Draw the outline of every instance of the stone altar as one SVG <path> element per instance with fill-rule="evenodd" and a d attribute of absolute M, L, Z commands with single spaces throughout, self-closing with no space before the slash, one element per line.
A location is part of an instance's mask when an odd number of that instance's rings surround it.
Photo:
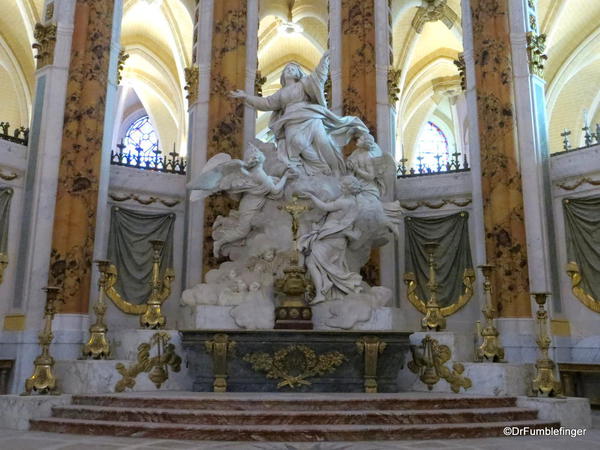
<path fill-rule="evenodd" d="M 227 351 L 225 366 L 225 390 L 233 392 L 365 392 L 366 380 L 369 376 L 369 370 L 365 371 L 365 353 L 370 358 L 375 358 L 375 373 L 371 373 L 379 392 L 399 392 L 397 378 L 400 368 L 404 365 L 409 346 L 409 332 L 375 331 L 260 330 L 182 330 L 182 345 L 187 354 L 190 374 L 193 378 L 193 391 L 212 391 L 215 386 L 215 363 L 214 354 L 207 350 L 207 342 L 214 341 L 217 335 L 225 335 L 233 344 Z M 250 355 L 267 354 L 266 359 L 278 358 L 283 372 L 300 380 L 292 386 L 282 377 L 269 378 L 267 371 L 259 370 L 252 364 Z M 303 379 L 303 375 L 311 371 L 311 364 L 322 357 L 331 358 L 336 353 L 341 362 L 325 368 L 320 372 Z M 366 337 L 374 338 L 386 344 L 377 348 L 362 346 L 358 343 Z M 307 348 L 311 354 L 302 353 Z"/>

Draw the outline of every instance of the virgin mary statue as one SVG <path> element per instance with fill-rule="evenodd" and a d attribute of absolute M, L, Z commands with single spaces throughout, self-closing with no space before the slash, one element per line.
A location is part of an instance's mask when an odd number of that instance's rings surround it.
<path fill-rule="evenodd" d="M 339 176 L 345 174 L 346 170 L 341 150 L 350 140 L 355 132 L 370 132 L 359 118 L 352 116 L 340 117 L 327 108 L 324 93 L 324 86 L 328 75 L 329 65 L 329 53 L 326 52 L 313 73 L 305 75 L 298 64 L 290 63 L 285 66 L 280 79 L 282 88 L 274 94 L 265 98 L 251 95 L 241 90 L 232 91 L 231 95 L 235 98 L 243 98 L 249 106 L 262 111 L 273 111 L 268 125 L 276 138 L 278 158 L 290 166 L 303 168 L 307 175 L 325 174 Z"/>

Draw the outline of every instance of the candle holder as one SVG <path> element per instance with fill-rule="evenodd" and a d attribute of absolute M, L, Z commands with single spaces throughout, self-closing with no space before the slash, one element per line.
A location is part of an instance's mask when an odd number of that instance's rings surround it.
<path fill-rule="evenodd" d="M 425 305 L 425 315 L 421 321 L 421 325 L 424 330 L 433 330 L 438 331 L 443 330 L 446 326 L 446 320 L 441 311 L 441 308 L 438 302 L 438 297 L 439 285 L 436 278 L 436 271 L 437 265 L 435 259 L 435 253 L 439 246 L 438 242 L 428 242 L 424 244 L 425 250 L 428 256 L 429 274 L 429 279 L 427 285 L 430 295 Z"/>
<path fill-rule="evenodd" d="M 555 397 L 562 397 L 561 386 L 560 382 L 555 376 L 555 364 L 549 356 L 549 348 L 551 344 L 551 339 L 548 333 L 548 313 L 544 307 L 547 297 L 550 293 L 532 293 L 538 306 L 537 319 L 538 336 L 536 342 L 540 351 L 540 356 L 535 365 L 536 373 L 532 381 L 532 390 L 531 394 L 534 396 Z"/>
<path fill-rule="evenodd" d="M 41 349 L 41 353 L 34 361 L 34 371 L 31 377 L 27 378 L 25 382 L 25 392 L 21 395 L 30 395 L 34 392 L 41 395 L 51 394 L 56 395 L 60 394 L 57 388 L 57 380 L 54 371 L 54 359 L 50 354 L 50 346 L 53 340 L 52 325 L 53 318 L 56 313 L 56 302 L 59 291 L 59 287 L 47 287 L 43 289 L 46 293 L 46 301 L 44 313 L 44 326 L 38 338 Z"/>
<path fill-rule="evenodd" d="M 101 260 L 95 261 L 99 268 L 100 278 L 98 283 L 99 287 L 99 296 L 93 308 L 96 318 L 96 322 L 89 328 L 90 336 L 87 342 L 83 347 L 82 352 L 85 358 L 100 359 L 108 359 L 111 353 L 109 341 L 107 337 L 108 328 L 104 322 L 104 318 L 107 308 L 107 306 L 104 300 L 106 281 L 106 268 L 110 265 L 110 261 Z"/>
<path fill-rule="evenodd" d="M 165 241 L 155 240 L 151 240 L 153 254 L 152 271 L 152 277 L 150 282 L 151 292 L 145 304 L 135 304 L 128 301 L 121 296 L 115 288 L 118 277 L 117 269 L 115 265 L 111 264 L 99 264 L 98 267 L 104 279 L 104 291 L 107 297 L 123 312 L 140 316 L 140 324 L 143 328 L 152 329 L 157 329 L 164 328 L 166 321 L 161 309 L 162 305 L 170 295 L 171 291 L 171 285 L 174 278 L 174 272 L 171 268 L 166 269 L 163 279 L 160 278 L 160 255 Z"/>
<path fill-rule="evenodd" d="M 503 362 L 505 353 L 503 348 L 500 344 L 498 331 L 494 325 L 494 320 L 497 312 L 492 300 L 492 291 L 490 279 L 494 266 L 486 264 L 478 266 L 481 271 L 484 278 L 483 284 L 485 299 L 485 305 L 482 311 L 486 322 L 484 328 L 478 327 L 478 334 L 482 337 L 483 341 L 476 351 L 475 360 L 478 361 Z"/>

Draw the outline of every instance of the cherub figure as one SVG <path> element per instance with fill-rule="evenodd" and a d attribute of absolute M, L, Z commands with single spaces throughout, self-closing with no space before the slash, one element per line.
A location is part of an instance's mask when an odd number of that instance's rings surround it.
<path fill-rule="evenodd" d="M 192 192 L 191 201 L 222 191 L 230 195 L 242 195 L 238 210 L 226 218 L 218 216 L 213 225 L 213 233 L 214 245 L 213 252 L 216 257 L 221 256 L 221 249 L 226 245 L 245 239 L 251 231 L 253 218 L 263 207 L 267 199 L 276 199 L 281 195 L 288 179 L 296 178 L 297 174 L 291 169 L 286 170 L 281 179 L 268 175 L 265 171 L 263 166 L 265 159 L 264 154 L 252 144 L 248 144 L 250 147 L 245 161 L 231 159 L 230 155 L 218 154 L 209 160 L 201 174 L 187 185 L 187 189 L 200 192 Z"/>

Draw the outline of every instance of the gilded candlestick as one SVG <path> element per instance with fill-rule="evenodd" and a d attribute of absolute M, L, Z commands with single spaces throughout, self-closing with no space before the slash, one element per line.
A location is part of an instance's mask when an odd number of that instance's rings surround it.
<path fill-rule="evenodd" d="M 549 350 L 551 343 L 551 339 L 548 333 L 548 313 L 544 307 L 547 297 L 550 293 L 532 293 L 538 306 L 538 310 L 536 315 L 537 322 L 538 334 L 536 342 L 540 351 L 540 356 L 535 365 L 536 372 L 532 384 L 532 390 L 531 394 L 535 396 L 556 397 L 561 397 L 561 384 L 555 375 L 555 364 L 549 356 Z"/>
<path fill-rule="evenodd" d="M 47 287 L 43 289 L 46 293 L 46 301 L 44 315 L 44 325 L 39 337 L 39 342 L 42 352 L 34 361 L 34 371 L 31 377 L 27 378 L 25 382 L 25 392 L 21 395 L 29 395 L 35 392 L 42 395 L 47 394 L 57 395 L 61 393 L 57 390 L 57 380 L 54 371 L 54 359 L 50 354 L 50 346 L 53 340 L 52 323 L 56 310 L 56 303 L 59 291 L 59 287 Z"/>
<path fill-rule="evenodd" d="M 421 322 L 421 325 L 424 330 L 433 330 L 438 331 L 444 329 L 446 325 L 446 320 L 441 311 L 441 307 L 438 302 L 438 297 L 439 285 L 436 278 L 436 271 L 437 265 L 435 259 L 435 253 L 439 246 L 438 242 L 428 242 L 424 244 L 425 250 L 428 256 L 429 273 L 429 277 L 427 285 L 430 294 L 428 300 L 425 305 L 426 313 Z"/>
<path fill-rule="evenodd" d="M 160 296 L 163 287 L 163 283 L 160 277 L 160 259 L 161 251 L 164 245 L 164 241 L 156 240 L 150 240 L 153 252 L 152 275 L 150 283 L 151 289 L 151 293 L 146 303 L 147 307 L 145 312 L 140 317 L 140 324 L 144 327 L 153 329 L 160 328 L 165 328 L 166 320 L 161 310 L 162 302 Z"/>
<path fill-rule="evenodd" d="M 482 344 L 477 348 L 475 360 L 480 361 L 502 362 L 504 358 L 504 350 L 499 341 L 499 333 L 494 324 L 494 319 L 497 312 L 492 299 L 492 285 L 490 279 L 494 266 L 486 264 L 479 266 L 484 278 L 483 284 L 485 300 L 485 305 L 482 312 L 486 321 L 484 328 L 479 328 L 478 332 L 483 340 Z"/>
<path fill-rule="evenodd" d="M 104 318 L 107 308 L 104 298 L 105 294 L 106 278 L 107 269 L 110 264 L 110 261 L 101 260 L 95 261 L 99 268 L 100 278 L 98 283 L 99 289 L 99 293 L 98 298 L 93 307 L 94 312 L 96 316 L 96 322 L 89 327 L 90 336 L 82 351 L 84 357 L 95 359 L 108 359 L 111 353 L 109 341 L 107 337 L 108 328 L 104 321 Z"/>

